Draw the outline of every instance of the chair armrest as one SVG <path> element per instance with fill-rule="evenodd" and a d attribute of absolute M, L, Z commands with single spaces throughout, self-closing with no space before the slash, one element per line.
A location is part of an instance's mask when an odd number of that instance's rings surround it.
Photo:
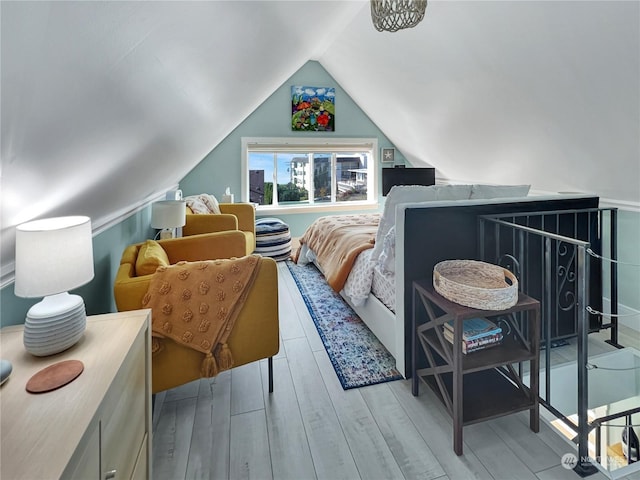
<path fill-rule="evenodd" d="M 238 220 L 238 229 L 244 231 L 252 232 L 255 237 L 255 209 L 252 203 L 221 203 L 219 204 L 222 214 L 232 214 L 236 216 Z"/>
<path fill-rule="evenodd" d="M 241 257 L 246 254 L 246 239 L 244 234 L 238 230 L 221 232 L 171 239 L 162 240 L 158 242 L 166 252 L 171 265 L 181 261 L 194 261 L 224 258 Z M 148 289 L 152 275 L 135 276 L 135 262 L 140 244 L 127 246 L 124 252 L 114 282 L 114 297 L 118 311 L 133 310 L 141 308 L 143 297 Z"/>
<path fill-rule="evenodd" d="M 186 214 L 186 222 L 183 228 L 183 236 L 188 236 L 207 233 L 231 230 L 238 230 L 239 228 L 238 218 L 232 214 Z"/>
<path fill-rule="evenodd" d="M 220 232 L 209 233 L 172 239 L 161 240 L 158 242 L 166 252 L 169 259 L 170 264 L 174 264 L 180 261 L 196 261 L 222 258 L 241 257 L 246 255 L 246 240 L 244 234 L 237 229 Z"/>
<path fill-rule="evenodd" d="M 118 311 L 125 311 L 136 310 L 142 308 L 142 300 L 148 289 L 152 275 L 148 275 L 137 277 L 134 276 L 135 270 L 134 265 L 129 263 L 123 263 L 118 269 L 114 283 L 114 297 L 116 305 Z"/>

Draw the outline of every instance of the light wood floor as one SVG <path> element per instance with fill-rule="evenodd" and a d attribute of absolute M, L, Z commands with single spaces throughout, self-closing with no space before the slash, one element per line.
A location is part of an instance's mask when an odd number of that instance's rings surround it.
<path fill-rule="evenodd" d="M 464 456 L 458 457 L 452 451 L 452 422 L 445 409 L 431 392 L 422 384 L 420 397 L 412 397 L 409 381 L 400 381 L 343 391 L 309 314 L 286 266 L 279 263 L 281 349 L 274 361 L 274 392 L 269 394 L 267 388 L 267 362 L 263 361 L 226 371 L 212 379 L 201 380 L 157 395 L 154 414 L 153 457 L 153 479 L 158 480 L 203 479 L 367 479 L 500 479 L 579 480 L 577 474 L 560 466 L 560 456 L 573 450 L 542 421 L 540 433 L 535 434 L 528 429 L 528 413 L 520 413 L 464 427 Z M 607 478 L 599 473 L 587 478 L 601 480 Z M 626 478 L 640 480 L 640 473 Z"/>

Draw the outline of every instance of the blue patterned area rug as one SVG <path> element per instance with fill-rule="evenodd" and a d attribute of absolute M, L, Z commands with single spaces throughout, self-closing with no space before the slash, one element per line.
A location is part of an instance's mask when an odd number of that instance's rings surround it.
<path fill-rule="evenodd" d="M 301 267 L 289 260 L 286 263 L 303 298 L 342 386 L 346 390 L 401 379 L 402 377 L 395 367 L 395 361 L 393 357 L 341 296 L 333 291 L 317 268 L 312 263 Z"/>

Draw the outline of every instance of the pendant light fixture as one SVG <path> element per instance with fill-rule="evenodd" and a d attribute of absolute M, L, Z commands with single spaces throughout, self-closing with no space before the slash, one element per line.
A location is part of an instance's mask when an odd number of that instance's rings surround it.
<path fill-rule="evenodd" d="M 424 17 L 425 12 L 427 5 L 427 0 L 370 0 L 371 6 L 371 13 L 373 24 L 378 31 L 384 31 L 395 32 L 402 29 L 415 27 Z"/>

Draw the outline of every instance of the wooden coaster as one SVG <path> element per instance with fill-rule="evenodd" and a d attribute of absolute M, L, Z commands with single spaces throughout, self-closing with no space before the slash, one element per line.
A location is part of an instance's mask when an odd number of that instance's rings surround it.
<path fill-rule="evenodd" d="M 26 384 L 26 390 L 31 393 L 43 393 L 55 390 L 73 381 L 82 373 L 84 366 L 82 362 L 77 360 L 65 360 L 49 366 L 33 375 Z"/>

